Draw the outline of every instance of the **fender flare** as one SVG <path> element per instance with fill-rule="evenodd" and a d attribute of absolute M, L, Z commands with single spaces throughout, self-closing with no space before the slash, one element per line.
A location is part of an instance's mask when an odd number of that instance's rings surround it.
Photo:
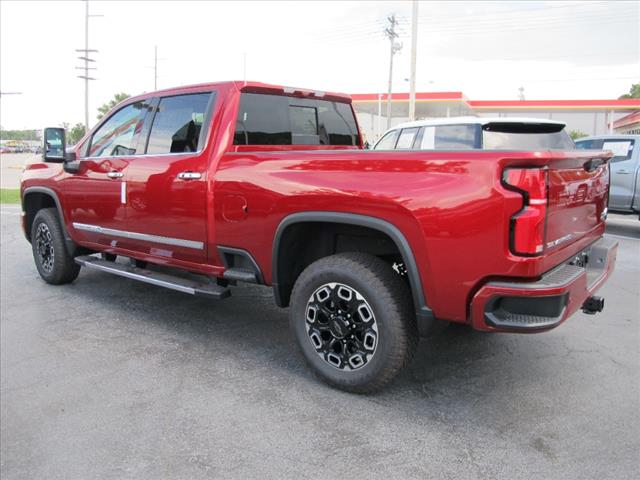
<path fill-rule="evenodd" d="M 68 252 L 74 252 L 76 248 L 76 245 L 67 230 L 62 207 L 60 200 L 56 192 L 48 187 L 34 186 L 28 187 L 23 191 L 21 198 L 21 206 L 23 215 L 26 215 L 25 206 L 25 199 L 28 194 L 33 193 L 42 193 L 50 196 L 53 200 L 56 206 L 60 220 L 60 222 L 65 238 L 65 242 Z M 26 238 L 30 243 L 31 239 Z"/>
<path fill-rule="evenodd" d="M 434 318 L 432 310 L 427 305 L 420 275 L 411 247 L 402 232 L 393 224 L 379 218 L 357 214 L 326 211 L 311 211 L 291 214 L 285 217 L 277 227 L 272 248 L 272 283 L 277 305 L 285 306 L 279 290 L 278 269 L 278 255 L 280 243 L 283 234 L 288 227 L 297 223 L 318 222 L 323 222 L 347 224 L 365 227 L 377 230 L 389 236 L 399 250 L 404 262 L 409 280 L 416 314 L 419 320 L 430 320 Z"/>

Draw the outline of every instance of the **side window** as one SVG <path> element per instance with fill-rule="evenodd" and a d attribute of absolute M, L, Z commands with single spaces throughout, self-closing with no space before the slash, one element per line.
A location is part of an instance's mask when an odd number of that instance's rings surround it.
<path fill-rule="evenodd" d="M 144 116 L 148 108 L 147 102 L 137 102 L 121 109 L 115 113 L 93 134 L 87 156 L 94 157 L 112 156 L 133 155 L 140 152 L 136 150 Z"/>
<path fill-rule="evenodd" d="M 375 146 L 374 150 L 391 150 L 395 148 L 396 142 L 399 132 L 399 130 L 394 130 L 387 133 Z"/>
<path fill-rule="evenodd" d="M 614 156 L 611 160 L 611 162 L 618 162 L 628 160 L 632 158 L 634 146 L 634 140 L 604 140 L 602 147 L 602 150 L 608 150 L 614 153 Z"/>
<path fill-rule="evenodd" d="M 402 130 L 399 137 L 396 145 L 396 149 L 411 149 L 413 145 L 416 135 L 420 127 L 415 127 L 413 128 L 407 128 Z"/>
<path fill-rule="evenodd" d="M 234 137 L 234 145 L 357 145 L 358 139 L 356 123 L 353 112 L 349 104 L 331 101 L 263 94 L 243 93 L 241 96 Z"/>
<path fill-rule="evenodd" d="M 151 129 L 146 154 L 159 154 L 193 152 L 198 151 L 202 146 L 201 136 L 205 133 L 202 128 L 211 93 L 204 93 L 181 95 L 161 98 Z"/>
<path fill-rule="evenodd" d="M 576 148 L 577 149 L 600 149 L 602 144 L 602 140 L 585 140 L 581 141 L 579 140 L 575 142 Z"/>
<path fill-rule="evenodd" d="M 477 148 L 476 145 L 476 134 L 477 126 L 470 124 L 468 125 L 444 125 L 435 127 L 434 138 L 434 143 L 435 149 L 443 149 L 464 150 Z"/>

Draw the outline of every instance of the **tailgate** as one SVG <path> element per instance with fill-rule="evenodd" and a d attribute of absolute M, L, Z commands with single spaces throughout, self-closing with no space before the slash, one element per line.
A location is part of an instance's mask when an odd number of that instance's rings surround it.
<path fill-rule="evenodd" d="M 553 154 L 548 166 L 548 204 L 545 243 L 545 253 L 550 253 L 591 234 L 603 224 L 606 217 L 609 187 L 609 169 L 608 160 L 611 155 L 598 151 L 583 151 Z"/>

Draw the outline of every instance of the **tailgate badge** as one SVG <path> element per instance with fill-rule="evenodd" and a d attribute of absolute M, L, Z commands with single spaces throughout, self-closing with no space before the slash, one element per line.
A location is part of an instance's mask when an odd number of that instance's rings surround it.
<path fill-rule="evenodd" d="M 546 246 L 548 248 L 552 248 L 573 238 L 574 234 L 569 234 L 564 236 L 553 241 L 547 243 Z"/>

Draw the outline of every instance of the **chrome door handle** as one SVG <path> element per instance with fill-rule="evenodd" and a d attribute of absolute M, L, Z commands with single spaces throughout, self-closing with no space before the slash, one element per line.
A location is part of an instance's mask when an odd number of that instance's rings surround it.
<path fill-rule="evenodd" d="M 195 172 L 186 171 L 178 174 L 177 177 L 180 179 L 187 180 L 200 179 L 201 177 L 201 173 Z"/>
<path fill-rule="evenodd" d="M 115 171 L 111 171 L 107 173 L 107 176 L 110 178 L 115 179 L 123 177 L 125 175 L 121 172 Z"/>

